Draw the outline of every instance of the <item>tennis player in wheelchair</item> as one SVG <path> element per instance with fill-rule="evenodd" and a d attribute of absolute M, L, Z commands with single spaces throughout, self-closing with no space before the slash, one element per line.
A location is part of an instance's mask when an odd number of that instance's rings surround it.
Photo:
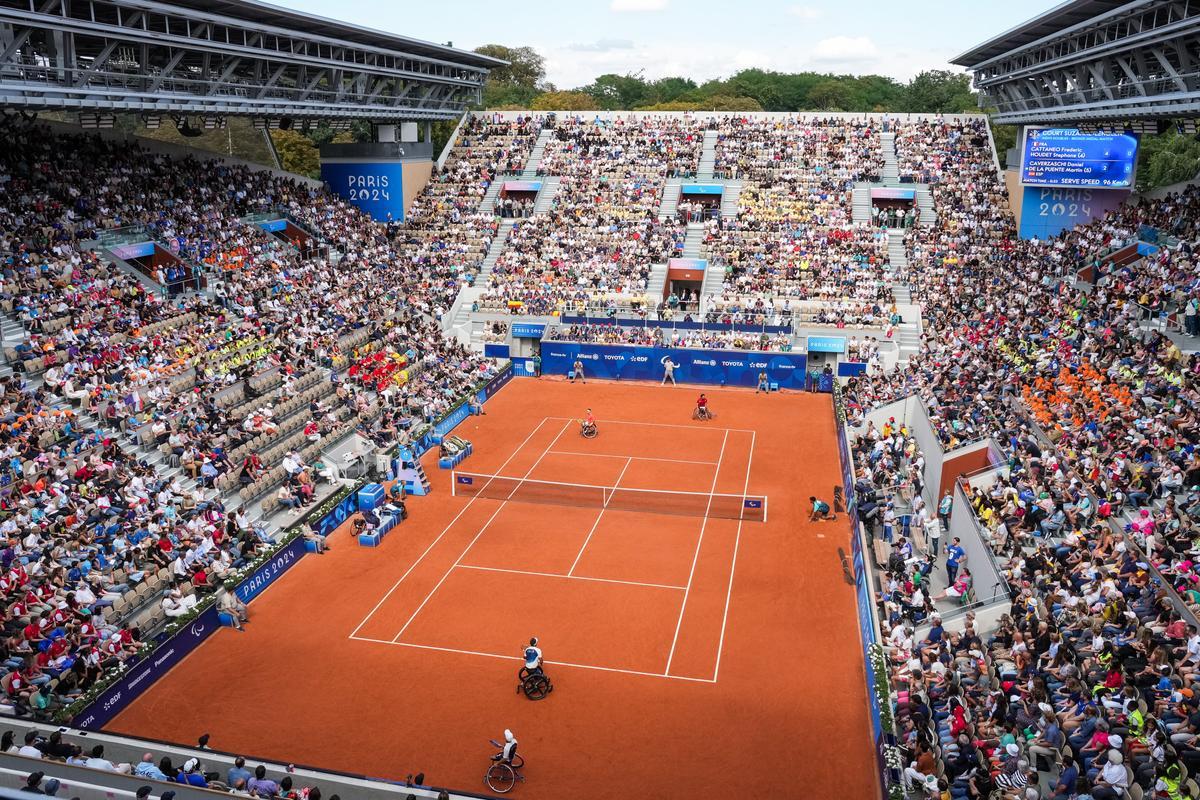
<path fill-rule="evenodd" d="M 532 637 L 523 651 L 524 663 L 518 674 L 519 682 L 517 691 L 522 692 L 531 700 L 542 700 L 553 690 L 553 686 L 542 668 L 542 651 L 538 644 L 538 637 Z"/>
<path fill-rule="evenodd" d="M 710 420 L 716 417 L 708 405 L 708 400 L 705 394 L 702 392 L 696 402 L 696 406 L 693 412 L 693 419 L 702 420 Z"/>
<path fill-rule="evenodd" d="M 580 421 L 580 434 L 585 438 L 594 438 L 598 432 L 595 419 L 592 410 L 588 408 L 584 419 Z"/>

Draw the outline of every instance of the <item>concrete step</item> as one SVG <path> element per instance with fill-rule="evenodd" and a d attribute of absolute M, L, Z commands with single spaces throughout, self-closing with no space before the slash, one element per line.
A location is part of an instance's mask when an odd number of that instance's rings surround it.
<path fill-rule="evenodd" d="M 539 166 L 546 147 L 553 135 L 553 130 L 549 128 L 543 128 L 539 133 L 538 137 L 532 149 L 529 157 L 521 173 L 522 179 L 531 179 L 537 177 L 537 170 Z"/>
<path fill-rule="evenodd" d="M 744 185 L 742 181 L 738 180 L 732 180 L 724 182 L 724 189 L 721 206 L 721 214 L 723 218 L 736 218 L 739 212 L 739 208 L 740 194 Z"/>
<path fill-rule="evenodd" d="M 687 233 L 684 244 L 683 255 L 686 258 L 699 258 L 702 248 L 705 236 L 703 223 L 691 223 L 687 225 Z"/>
<path fill-rule="evenodd" d="M 669 178 L 666 182 L 664 186 L 661 203 L 658 212 L 658 216 L 660 220 L 670 219 L 675 216 L 680 198 L 682 180 L 679 178 Z"/>
<path fill-rule="evenodd" d="M 697 180 L 713 180 L 716 156 L 715 149 L 718 138 L 718 132 L 714 130 L 705 130 L 701 155 L 697 170 Z"/>
<path fill-rule="evenodd" d="M 535 214 L 542 213 L 549 211 L 558 192 L 561 182 L 561 178 L 557 176 L 550 176 L 543 179 L 541 188 L 536 197 L 533 211 Z"/>

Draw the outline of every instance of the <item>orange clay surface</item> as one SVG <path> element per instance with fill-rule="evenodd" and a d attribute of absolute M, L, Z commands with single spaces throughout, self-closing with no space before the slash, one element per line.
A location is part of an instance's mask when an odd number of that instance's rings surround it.
<path fill-rule="evenodd" d="M 850 549 L 847 517 L 809 524 L 808 495 L 829 499 L 840 476 L 830 395 L 756 393 L 705 388 L 718 419 L 705 423 L 690 420 L 697 388 L 516 379 L 455 431 L 476 446 L 460 470 L 552 481 L 678 491 L 767 495 L 767 523 L 451 496 L 451 472 L 438 469 L 432 452 L 425 460 L 433 494 L 409 499 L 410 517 L 375 549 L 357 546 L 344 527 L 331 537 L 332 553 L 305 558 L 252 605 L 247 633 L 222 630 L 144 694 L 110 725 L 113 730 L 187 744 L 206 731 L 221 750 L 393 779 L 423 770 L 427 783 L 486 793 L 482 780 L 493 739 L 512 728 L 528 764 L 514 798 L 706 798 L 718 787 L 736 787 L 738 796 L 867 798 L 877 791 L 853 587 L 845 582 L 837 548 Z M 516 692 L 521 650 L 530 636 L 539 636 L 555 691 L 544 701 L 532 702 Z M 576 422 L 591 406 L 601 435 L 585 441 Z"/>

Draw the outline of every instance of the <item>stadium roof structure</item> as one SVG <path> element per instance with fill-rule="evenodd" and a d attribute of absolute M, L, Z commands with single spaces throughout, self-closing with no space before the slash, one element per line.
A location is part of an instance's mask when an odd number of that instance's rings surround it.
<path fill-rule="evenodd" d="M 302 13 L 253 0 L 0 0 L 0 106 L 30 110 L 49 109 L 177 114 L 246 115 L 269 118 L 364 119 L 379 123 L 454 118 L 479 100 L 488 71 L 507 62 L 474 53 Z"/>
<path fill-rule="evenodd" d="M 1200 3 L 1195 0 L 1070 0 L 957 56 L 951 62 L 972 70 L 976 87 L 981 93 L 981 106 L 996 106 L 995 122 L 1008 124 L 1107 121 L 1200 116 Z"/>

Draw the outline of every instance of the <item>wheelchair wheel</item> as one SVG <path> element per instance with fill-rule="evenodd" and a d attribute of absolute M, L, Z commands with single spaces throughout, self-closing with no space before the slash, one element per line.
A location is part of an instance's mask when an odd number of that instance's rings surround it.
<path fill-rule="evenodd" d="M 523 757 L 519 754 L 515 754 L 512 759 L 512 766 L 514 770 L 519 770 L 523 767 L 525 763 Z"/>
<path fill-rule="evenodd" d="M 598 431 L 596 427 L 592 427 L 590 428 L 585 428 L 581 429 L 581 435 L 586 439 L 593 439 L 598 435 Z"/>
<path fill-rule="evenodd" d="M 512 767 L 502 762 L 496 762 L 491 765 L 485 775 L 485 784 L 493 791 L 499 794 L 503 794 L 512 790 L 516 781 L 516 775 Z"/>
<path fill-rule="evenodd" d="M 531 700 L 540 700 L 545 698 L 553 689 L 551 682 L 545 676 L 540 674 L 531 676 L 522 683 L 522 689 L 526 696 Z"/>

